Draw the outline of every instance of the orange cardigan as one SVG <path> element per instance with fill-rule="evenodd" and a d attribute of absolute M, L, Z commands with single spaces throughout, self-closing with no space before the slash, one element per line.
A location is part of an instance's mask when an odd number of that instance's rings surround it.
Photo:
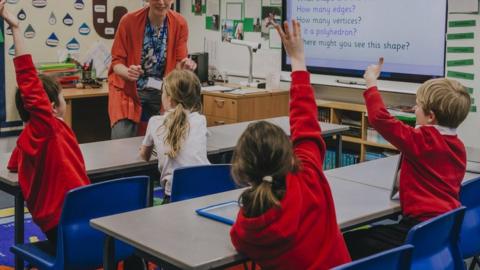
<path fill-rule="evenodd" d="M 141 105 L 137 91 L 136 82 L 126 81 L 117 74 L 113 72 L 113 67 L 117 64 L 123 64 L 128 67 L 131 65 L 140 65 L 147 15 L 150 7 L 146 7 L 141 9 L 127 14 L 121 19 L 112 47 L 112 62 L 109 71 L 108 79 L 109 89 L 109 102 L 108 107 L 111 127 L 118 121 L 124 119 L 130 119 L 136 123 L 140 123 L 141 111 Z M 168 31 L 165 76 L 175 68 L 177 63 L 188 56 L 187 48 L 188 34 L 188 26 L 186 20 L 178 13 L 174 11 L 168 11 L 167 15 Z"/>

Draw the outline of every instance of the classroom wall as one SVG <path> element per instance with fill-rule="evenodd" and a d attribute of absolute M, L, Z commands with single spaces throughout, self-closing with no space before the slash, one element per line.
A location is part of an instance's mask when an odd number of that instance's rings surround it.
<path fill-rule="evenodd" d="M 231 74 L 244 76 L 248 75 L 249 65 L 249 57 L 248 48 L 234 45 L 221 41 L 221 29 L 217 30 L 206 30 L 206 18 L 211 12 L 208 8 L 210 0 L 202 0 L 206 5 L 206 10 L 205 14 L 197 15 L 192 11 L 192 0 L 186 0 L 181 2 L 181 13 L 188 20 L 190 33 L 188 42 L 190 52 L 209 52 L 209 58 L 210 64 L 214 65 L 219 71 Z M 280 70 L 281 48 L 270 49 L 270 39 L 262 38 L 261 32 L 245 32 L 244 40 L 260 42 L 262 47 L 253 57 L 253 74 L 257 77 L 264 77 L 267 72 L 271 69 L 276 69 Z M 220 7 L 220 22 L 227 18 L 227 4 L 241 3 L 243 6 L 244 17 L 255 19 L 261 17 L 261 6 L 275 6 L 280 7 L 277 0 L 214 0 L 215 3 L 219 3 Z"/>
<path fill-rule="evenodd" d="M 193 52 L 206 51 L 212 54 L 210 58 L 210 64 L 214 65 L 221 72 L 237 75 L 248 75 L 248 53 L 246 48 L 235 46 L 221 41 L 221 31 L 206 30 L 206 17 L 208 13 L 208 0 L 207 0 L 206 13 L 201 15 L 195 15 L 192 11 L 191 1 L 181 1 L 181 12 L 187 20 L 190 28 L 189 43 L 189 50 Z M 464 73 L 459 75 L 464 79 L 454 78 L 462 82 L 466 87 L 473 88 L 472 98 L 475 100 L 473 110 L 475 110 L 477 101 L 480 100 L 479 75 L 478 52 L 480 48 L 479 29 L 478 25 L 480 14 L 449 14 L 449 21 L 473 20 L 477 23 L 471 27 L 448 27 L 448 33 L 457 33 L 474 32 L 475 39 L 460 39 L 448 40 L 447 47 L 454 47 L 461 46 L 474 47 L 475 53 L 447 53 L 447 61 L 454 60 L 474 59 L 473 65 L 463 66 L 447 66 L 447 71 L 461 72 L 474 75 L 474 79 L 465 79 Z M 275 64 L 280 70 L 281 56 L 281 49 L 269 49 L 269 40 L 263 39 L 260 33 L 245 33 L 245 40 L 262 42 L 262 49 L 254 57 L 254 76 L 262 78 Z M 321 85 L 315 85 L 316 98 L 364 104 L 362 94 L 364 90 L 346 87 Z M 480 113 L 472 111 L 466 120 L 458 130 L 460 136 L 466 145 L 480 147 L 479 139 L 480 135 Z M 415 105 L 415 95 L 387 92 L 383 92 L 382 95 L 387 105 Z M 262 5 L 272 5 L 268 0 L 221 0 L 221 8 L 220 21 L 226 17 L 226 6 L 228 2 L 244 2 L 245 7 L 261 9 Z M 274 5 L 280 1 L 274 1 Z M 249 14 L 255 13 L 249 10 Z M 261 13 L 260 9 L 257 14 Z"/>
<path fill-rule="evenodd" d="M 132 11 L 141 7 L 144 1 L 139 0 L 74 0 L 70 1 L 58 0 L 49 0 L 44 7 L 34 7 L 31 1 L 21 0 L 9 0 L 7 6 L 16 16 L 23 9 L 26 20 L 21 21 L 21 32 L 31 38 L 26 38 L 27 49 L 33 56 L 35 63 L 50 62 L 56 62 L 60 59 L 64 59 L 68 53 L 80 60 L 84 57 L 87 52 L 97 41 L 105 45 L 106 50 L 110 51 L 113 35 L 105 36 L 104 27 L 114 27 L 112 23 L 117 22 L 120 18 L 114 18 L 114 9 L 123 7 L 127 10 Z M 14 102 L 14 96 L 16 83 L 12 61 L 13 57 L 11 49 L 13 42 L 12 37 L 6 33 L 6 25 L 0 29 L 5 33 L 4 43 L 0 42 L 1 56 L 5 61 L 5 73 L 0 71 L 0 98 L 1 102 L 0 115 L 1 135 L 20 128 L 17 113 Z M 96 30 L 93 24 L 94 18 L 93 5 L 106 6 L 106 12 L 97 12 L 97 19 L 101 16 L 106 16 L 103 21 L 103 25 Z M 47 45 L 46 40 L 53 32 L 58 38 L 58 46 L 52 47 Z M 86 35 L 80 34 L 79 29 L 84 22 L 90 29 L 90 33 Z M 73 20 L 72 25 L 67 25 L 62 21 L 68 12 Z M 78 49 L 74 47 L 67 49 L 67 45 L 74 37 L 78 42 Z M 50 21 L 50 16 L 53 11 L 57 22 Z M 35 33 L 31 31 L 26 31 L 30 24 L 33 28 Z"/>

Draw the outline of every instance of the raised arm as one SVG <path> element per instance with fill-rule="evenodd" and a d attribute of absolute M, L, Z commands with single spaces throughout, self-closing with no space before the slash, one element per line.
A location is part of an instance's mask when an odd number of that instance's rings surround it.
<path fill-rule="evenodd" d="M 278 25 L 275 26 L 281 38 L 287 54 L 290 56 L 292 65 L 292 80 L 290 94 L 290 120 L 291 138 L 293 142 L 295 154 L 302 162 L 304 166 L 312 166 L 318 168 L 322 167 L 325 151 L 325 144 L 321 136 L 321 132 L 317 117 L 317 109 L 312 87 L 310 83 L 310 75 L 306 69 L 303 39 L 301 33 L 300 23 L 293 19 L 291 30 L 287 22 L 284 23 L 284 30 Z"/>
<path fill-rule="evenodd" d="M 368 114 L 368 120 L 371 126 L 377 130 L 385 139 L 406 155 L 418 155 L 422 150 L 422 146 L 429 145 L 422 141 L 424 140 L 419 131 L 412 127 L 405 124 L 394 117 L 388 112 L 377 87 L 377 80 L 382 70 L 384 59 L 380 58 L 377 64 L 369 66 L 364 75 L 368 91 L 363 92 Z"/>
<path fill-rule="evenodd" d="M 17 18 L 5 7 L 6 1 L 7 0 L 1 0 L 0 3 L 0 14 L 10 27 L 12 31 L 15 47 L 15 57 L 20 56 L 26 54 L 25 45 L 24 40 L 23 40 L 19 26 L 19 22 Z"/>
<path fill-rule="evenodd" d="M 52 125 L 52 121 L 54 118 L 52 105 L 50 102 L 36 71 L 31 56 L 26 52 L 25 45 L 19 26 L 18 20 L 5 6 L 6 0 L 0 0 L 0 14 L 11 27 L 15 46 L 15 54 L 14 63 L 18 87 L 22 98 L 25 110 L 30 113 L 30 119 L 29 121 L 33 134 L 31 134 L 32 140 L 41 137 L 49 136 L 54 128 Z"/>

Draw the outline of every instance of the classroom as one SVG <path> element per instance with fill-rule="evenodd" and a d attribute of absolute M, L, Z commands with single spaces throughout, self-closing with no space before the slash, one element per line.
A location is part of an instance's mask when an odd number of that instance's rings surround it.
<path fill-rule="evenodd" d="M 0 270 L 51 269 L 161 270 L 166 269 L 320 269 L 350 270 L 371 269 L 425 269 L 480 270 L 480 115 L 477 104 L 480 99 L 478 58 L 480 27 L 479 0 L 308 0 L 0 0 Z"/>

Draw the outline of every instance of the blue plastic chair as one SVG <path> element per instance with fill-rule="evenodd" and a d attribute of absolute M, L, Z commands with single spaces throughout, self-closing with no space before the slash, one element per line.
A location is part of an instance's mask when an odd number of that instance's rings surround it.
<path fill-rule="evenodd" d="M 364 258 L 345 264 L 333 268 L 333 270 L 386 270 L 384 269 L 393 270 L 409 270 L 411 262 L 411 255 L 414 247 L 411 245 L 405 245 L 395 248 Z"/>
<path fill-rule="evenodd" d="M 476 265 L 480 265 L 480 261 L 478 257 L 480 254 L 480 178 L 476 178 L 463 183 L 460 193 L 460 200 L 463 206 L 467 207 L 461 229 L 460 238 L 460 247 L 464 259 L 474 257 L 469 268 L 469 269 L 473 270 Z"/>
<path fill-rule="evenodd" d="M 90 227 L 89 223 L 91 219 L 125 212 L 140 209 L 147 207 L 147 197 L 149 178 L 145 176 L 135 176 L 102 182 L 74 189 L 68 192 L 64 202 L 61 219 L 58 225 L 57 248 L 55 253 L 47 241 L 14 245 L 10 250 L 16 255 L 42 270 L 81 269 L 95 269 L 103 265 L 103 250 L 105 235 L 99 231 Z M 116 260 L 121 260 L 133 254 L 133 248 L 120 242 L 116 242 Z"/>
<path fill-rule="evenodd" d="M 454 270 L 464 270 L 465 266 L 461 255 L 459 243 L 460 231 L 465 211 L 463 206 L 436 217 L 416 225 L 410 230 L 407 236 L 406 244 L 410 244 L 414 246 L 411 270 L 426 270 L 431 269 Z"/>
<path fill-rule="evenodd" d="M 231 164 L 214 164 L 210 165 L 191 166 L 174 169 L 173 174 L 171 196 L 171 202 L 175 202 L 207 195 L 223 192 L 235 189 L 236 187 L 230 172 L 231 168 Z"/>

